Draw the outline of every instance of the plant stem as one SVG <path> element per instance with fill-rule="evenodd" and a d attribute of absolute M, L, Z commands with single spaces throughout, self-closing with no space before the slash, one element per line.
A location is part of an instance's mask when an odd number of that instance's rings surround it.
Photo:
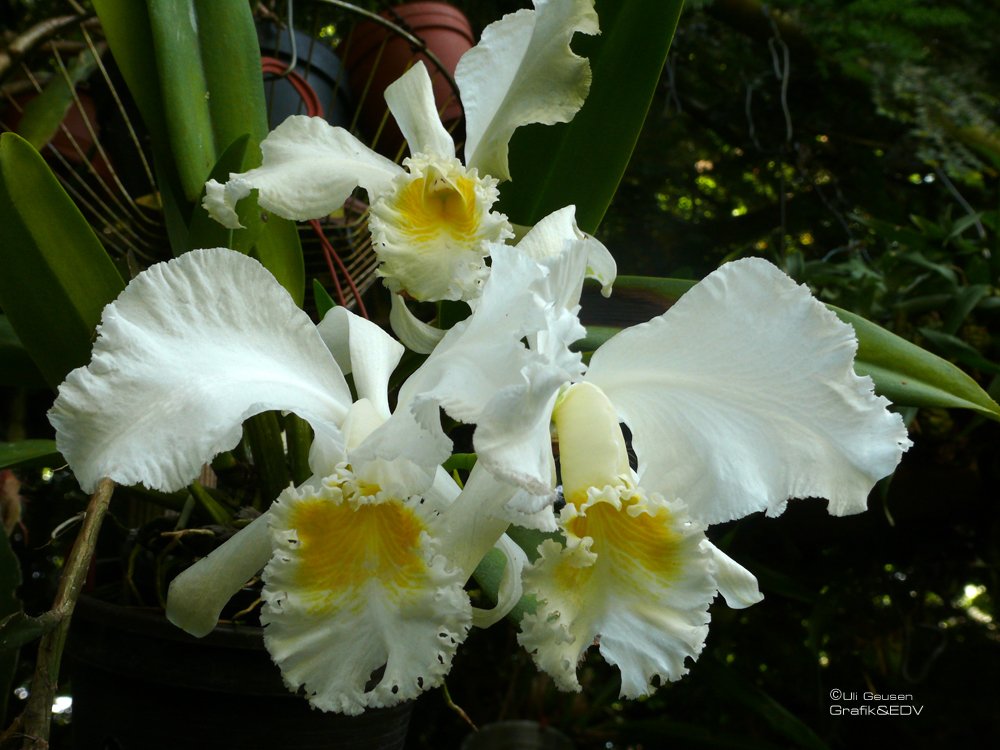
<path fill-rule="evenodd" d="M 59 620 L 59 624 L 42 638 L 39 644 L 35 670 L 31 684 L 29 698 L 23 716 L 24 750 L 47 750 L 53 699 L 57 688 L 61 659 L 69 628 L 71 616 L 82 589 L 94 552 L 100 527 L 107 510 L 114 487 L 112 479 L 102 479 L 90 500 L 83 524 L 65 565 L 50 614 Z"/>

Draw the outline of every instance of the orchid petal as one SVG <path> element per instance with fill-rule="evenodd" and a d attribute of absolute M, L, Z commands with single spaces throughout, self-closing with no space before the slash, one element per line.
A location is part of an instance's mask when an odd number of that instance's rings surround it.
<path fill-rule="evenodd" d="M 764 259 L 747 259 L 725 265 L 693 288 L 664 315 L 618 334 L 594 353 L 586 379 L 603 389 L 632 432 L 643 486 L 683 499 L 696 519 L 711 523 L 735 519 L 761 509 L 778 516 L 790 497 L 829 497 L 829 511 L 837 516 L 862 511 L 874 482 L 892 472 L 909 444 L 901 417 L 886 410 L 888 400 L 874 395 L 872 379 L 855 375 L 852 366 L 857 344 L 853 331 L 801 287 Z"/>
<path fill-rule="evenodd" d="M 395 494 L 419 494 L 434 483 L 439 465 L 450 455 L 452 444 L 441 428 L 438 410 L 429 406 L 425 410 L 399 407 L 392 416 L 369 435 L 360 446 L 350 452 L 349 459 L 357 474 L 372 484 Z"/>
<path fill-rule="evenodd" d="M 466 164 L 503 180 L 510 179 L 508 163 L 508 145 L 515 128 L 531 123 L 551 124 L 570 121 L 582 105 L 589 90 L 591 77 L 589 63 L 572 52 L 569 42 L 577 31 L 590 35 L 600 33 L 592 0 L 535 0 L 535 10 L 523 10 L 508 15 L 484 29 L 480 42 L 460 59 L 455 76 L 461 95 L 466 117 Z"/>
<path fill-rule="evenodd" d="M 391 294 L 390 324 L 394 332 L 407 348 L 419 354 L 429 354 L 442 339 L 446 331 L 419 320 L 410 310 L 403 299 L 399 294 Z"/>
<path fill-rule="evenodd" d="M 235 210 L 236 203 L 255 189 L 259 191 L 258 203 L 261 207 L 287 219 L 304 220 L 323 217 L 341 207 L 359 184 L 373 198 L 387 189 L 394 176 L 402 172 L 402 168 L 371 150 L 346 130 L 331 126 L 322 118 L 292 115 L 270 133 L 261 144 L 263 165 L 244 173 L 232 173 L 225 185 L 209 181 L 203 206 L 212 217 L 229 228 L 241 228 Z"/>
<path fill-rule="evenodd" d="M 544 532 L 554 532 L 558 530 L 558 525 L 554 516 L 553 507 L 559 496 L 558 490 L 554 489 L 543 494 L 534 494 L 520 488 L 501 511 L 499 515 L 515 525 Z"/>
<path fill-rule="evenodd" d="M 352 400 L 347 384 L 308 316 L 298 308 L 270 273 L 256 261 L 226 249 L 192 251 L 167 263 L 157 264 L 135 278 L 117 300 L 105 307 L 90 365 L 70 372 L 49 415 L 57 434 L 57 444 L 85 491 L 91 491 L 103 476 L 125 485 L 138 483 L 170 492 L 187 485 L 216 454 L 234 448 L 242 436 L 241 423 L 250 416 L 271 409 L 293 411 L 335 442 L 339 436 L 338 426 Z"/>
<path fill-rule="evenodd" d="M 337 307 L 330 310 L 318 326 L 319 333 L 331 351 L 344 374 L 353 373 L 358 398 L 371 401 L 383 418 L 388 419 L 390 412 L 388 400 L 388 386 L 390 377 L 405 350 L 403 346 L 376 324 L 341 307 Z"/>
<path fill-rule="evenodd" d="M 419 61 L 386 89 L 384 95 L 389 109 L 408 144 L 411 154 L 422 153 L 446 158 L 455 157 L 455 146 L 452 138 L 441 122 L 434 96 L 432 82 L 423 62 Z"/>
<path fill-rule="evenodd" d="M 589 646 L 598 638 L 601 655 L 622 671 L 621 696 L 633 698 L 652 693 L 654 680 L 675 680 L 686 674 L 685 658 L 697 659 L 708 633 L 708 608 L 717 591 L 713 576 L 713 560 L 702 547 L 703 533 L 687 521 L 682 508 L 655 496 L 622 487 L 593 488 L 580 507 L 568 503 L 559 516 L 566 535 L 566 547 L 549 539 L 540 546 L 541 556 L 524 574 L 524 588 L 540 602 L 535 613 L 524 616 L 519 641 L 532 655 L 537 665 L 552 676 L 561 689 L 579 691 L 576 666 Z"/>
<path fill-rule="evenodd" d="M 586 259 L 586 277 L 595 279 L 601 283 L 603 296 L 609 296 L 617 273 L 616 261 L 606 247 L 594 237 L 581 231 L 575 222 L 575 206 L 567 206 L 548 215 L 527 231 L 517 245 L 518 249 L 539 262 L 569 252 L 582 253 Z M 582 275 L 578 285 L 564 289 L 564 298 L 559 302 L 569 309 L 579 303 L 582 290 Z"/>
<path fill-rule="evenodd" d="M 260 516 L 206 556 L 178 575 L 171 583 L 168 593 L 166 615 L 169 621 L 195 637 L 203 637 L 213 630 L 225 605 L 250 579 L 266 565 L 272 553 L 267 513 Z"/>
<path fill-rule="evenodd" d="M 512 236 L 506 216 L 491 210 L 499 195 L 495 179 L 464 168 L 456 158 L 446 159 L 418 152 L 404 161 L 405 169 L 372 204 L 369 224 L 374 248 L 380 262 L 377 272 L 391 292 L 406 292 L 414 299 L 424 301 L 469 299 L 478 296 L 487 268 L 484 260 L 493 244 Z"/>
<path fill-rule="evenodd" d="M 510 612 L 522 598 L 523 590 L 521 577 L 523 569 L 528 566 L 528 558 L 524 551 L 504 533 L 493 548 L 500 552 L 507 561 L 501 579 L 497 595 L 497 604 L 491 609 L 472 608 L 472 621 L 474 626 L 481 628 L 486 628 L 498 622 Z"/>
<path fill-rule="evenodd" d="M 509 523 L 497 514 L 515 493 L 515 487 L 495 479 L 478 461 L 473 468 L 460 494 L 450 506 L 434 520 L 432 527 L 434 536 L 442 541 L 443 548 L 448 550 L 449 558 L 466 577 L 470 576 L 483 558 L 505 532 Z"/>
<path fill-rule="evenodd" d="M 711 555 L 715 565 L 714 575 L 719 591 L 723 596 L 728 606 L 734 609 L 746 608 L 763 600 L 763 595 L 760 593 L 756 577 L 725 554 L 709 541 L 705 539 L 702 543 L 703 548 Z"/>
<path fill-rule="evenodd" d="M 534 359 L 520 339 L 545 325 L 545 312 L 539 295 L 534 288 L 544 284 L 547 270 L 512 249 L 496 246 L 492 270 L 474 314 L 449 329 L 427 360 L 400 388 L 398 409 L 417 400 L 424 402 L 432 400 L 444 407 L 453 418 L 474 423 L 493 394 L 507 385 L 523 381 L 522 370 Z"/>
<path fill-rule="evenodd" d="M 265 644 L 291 690 L 303 688 L 311 704 L 323 710 L 359 715 L 365 708 L 394 705 L 440 684 L 471 622 L 471 609 L 461 574 L 450 568 L 427 531 L 420 504 L 412 499 L 397 499 L 380 492 L 370 496 L 346 473 L 328 480 L 320 493 L 289 490 L 273 506 L 271 527 L 275 554 L 265 570 L 264 606 Z M 384 673 L 373 679 L 373 673 L 384 666 Z"/>

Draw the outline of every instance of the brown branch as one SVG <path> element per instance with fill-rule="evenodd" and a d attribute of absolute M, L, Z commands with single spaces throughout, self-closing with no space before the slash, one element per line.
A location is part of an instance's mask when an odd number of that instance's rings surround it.
<path fill-rule="evenodd" d="M 31 682 L 29 699 L 21 718 L 24 737 L 23 750 L 47 750 L 53 700 L 58 683 L 60 665 L 72 614 L 86 578 L 94 552 L 100 527 L 109 505 L 114 486 L 111 479 L 102 479 L 90 500 L 83 524 L 62 573 L 54 603 L 49 613 L 58 620 L 58 625 L 43 637 L 39 644 L 34 675 Z"/>

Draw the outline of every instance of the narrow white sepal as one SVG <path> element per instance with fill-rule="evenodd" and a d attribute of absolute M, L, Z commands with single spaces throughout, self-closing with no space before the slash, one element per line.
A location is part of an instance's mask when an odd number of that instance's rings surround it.
<path fill-rule="evenodd" d="M 404 347 L 385 332 L 380 326 L 341 307 L 335 307 L 328 312 L 318 326 L 319 333 L 331 351 L 344 374 L 353 373 L 357 398 L 371 401 L 383 418 L 388 419 L 390 412 L 388 400 L 388 385 L 390 377 L 404 351 Z"/>
<path fill-rule="evenodd" d="M 206 556 L 174 578 L 168 592 L 166 615 L 170 622 L 196 637 L 203 637 L 213 630 L 226 603 L 258 572 L 265 566 L 271 555 L 271 545 L 267 512 L 256 519 Z"/>
<path fill-rule="evenodd" d="M 414 315 L 400 295 L 393 293 L 391 297 L 390 326 L 401 342 L 409 349 L 419 354 L 429 354 L 445 335 L 446 331 L 421 321 Z"/>
<path fill-rule="evenodd" d="M 410 153 L 423 153 L 446 158 L 455 157 L 455 148 L 453 139 L 441 123 L 434 96 L 432 82 L 423 62 L 419 61 L 386 89 L 384 95 L 390 111 L 408 144 Z"/>
<path fill-rule="evenodd" d="M 714 563 L 715 569 L 714 576 L 719 590 L 729 607 L 736 609 L 746 608 L 763 600 L 756 577 L 745 568 L 737 563 L 706 539 L 701 545 L 710 555 Z"/>

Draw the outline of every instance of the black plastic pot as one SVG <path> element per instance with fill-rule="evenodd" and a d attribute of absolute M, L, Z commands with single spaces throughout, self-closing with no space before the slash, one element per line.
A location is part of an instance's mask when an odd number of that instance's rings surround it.
<path fill-rule="evenodd" d="M 293 73 L 314 92 L 316 101 L 322 108 L 324 118 L 334 126 L 349 127 L 354 111 L 354 107 L 347 76 L 336 53 L 324 43 L 298 30 L 294 30 L 295 50 Z M 273 129 L 289 116 L 297 114 L 310 114 L 308 104 L 289 78 L 267 72 L 264 84 L 268 111 L 269 126 Z M 272 23 L 259 23 L 257 29 L 262 56 L 284 63 L 283 74 L 293 61 L 291 36 L 288 29 L 279 27 Z"/>
<path fill-rule="evenodd" d="M 574 745 L 567 736 L 552 727 L 542 725 L 535 721 L 527 720 L 511 720 L 485 725 L 478 731 L 466 737 L 461 746 L 461 750 L 573 750 Z"/>
<path fill-rule="evenodd" d="M 368 711 L 356 718 L 313 710 L 304 698 L 289 693 L 264 648 L 260 627 L 222 625 L 203 639 L 192 638 L 169 623 L 158 610 L 124 607 L 85 597 L 78 604 L 67 649 L 73 703 L 72 720 L 74 746 L 78 750 L 219 750 L 233 748 L 244 750 L 389 750 L 403 748 L 413 704 Z"/>

